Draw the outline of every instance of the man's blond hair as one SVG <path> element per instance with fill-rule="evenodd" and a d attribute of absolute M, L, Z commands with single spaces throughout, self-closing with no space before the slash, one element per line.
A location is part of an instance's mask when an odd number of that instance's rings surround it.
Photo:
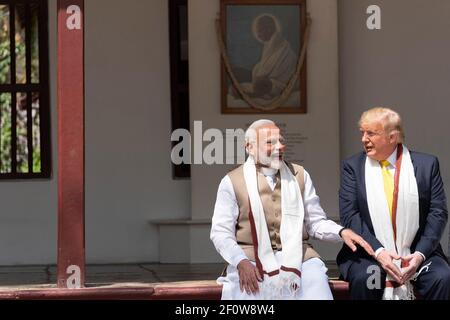
<path fill-rule="evenodd" d="M 387 134 L 393 133 L 397 133 L 397 143 L 403 143 L 405 139 L 405 136 L 400 115 L 396 112 L 389 108 L 385 107 L 376 107 L 365 111 L 361 116 L 358 125 L 360 127 L 364 124 L 379 122 L 382 124 L 384 132 Z"/>

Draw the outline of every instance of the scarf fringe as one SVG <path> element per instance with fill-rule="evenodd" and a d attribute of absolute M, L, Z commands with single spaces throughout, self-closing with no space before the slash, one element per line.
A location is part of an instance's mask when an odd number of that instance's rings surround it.
<path fill-rule="evenodd" d="M 300 288 L 301 280 L 299 276 L 291 272 L 287 272 L 280 270 L 280 274 L 270 277 L 266 275 L 263 282 L 260 284 L 261 294 L 261 298 L 264 300 L 294 300 L 299 292 Z"/>
<path fill-rule="evenodd" d="M 397 288 L 385 288 L 383 295 L 383 300 L 415 300 L 416 298 L 414 292 L 414 288 L 410 281 L 407 282 L 407 283 Z"/>

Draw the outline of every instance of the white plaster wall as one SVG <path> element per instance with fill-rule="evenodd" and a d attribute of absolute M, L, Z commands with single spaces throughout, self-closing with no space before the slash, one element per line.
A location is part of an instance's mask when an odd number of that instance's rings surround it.
<path fill-rule="evenodd" d="M 86 0 L 86 7 L 86 250 L 88 263 L 154 261 L 159 260 L 158 229 L 148 224 L 149 219 L 189 218 L 190 208 L 190 184 L 188 180 L 173 180 L 170 158 L 171 145 L 169 43 L 168 20 L 168 0 L 133 0 L 125 2 L 117 0 Z"/>

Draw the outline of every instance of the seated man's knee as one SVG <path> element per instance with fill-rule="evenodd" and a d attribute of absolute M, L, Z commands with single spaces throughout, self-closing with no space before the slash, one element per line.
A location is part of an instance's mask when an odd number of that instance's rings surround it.
<path fill-rule="evenodd" d="M 443 272 L 441 273 L 435 273 L 434 275 L 433 282 L 433 286 L 441 290 L 449 290 L 450 292 L 450 272 Z"/>
<path fill-rule="evenodd" d="M 302 284 L 303 288 L 302 293 L 302 299 L 313 300 L 319 299 L 320 300 L 332 300 L 333 296 L 329 285 L 327 273 L 327 269 L 323 261 L 318 258 L 312 258 L 304 263 L 302 267 Z"/>
<path fill-rule="evenodd" d="M 381 267 L 375 265 L 373 268 L 361 269 L 350 277 L 350 295 L 352 299 L 357 300 L 378 300 L 382 298 L 383 290 L 385 286 L 385 273 L 383 272 Z"/>
<path fill-rule="evenodd" d="M 317 258 L 314 258 L 309 260 L 304 264 L 302 272 L 302 277 L 309 285 L 313 285 L 321 283 L 328 283 L 327 269 L 323 261 Z"/>
<path fill-rule="evenodd" d="M 442 275 L 442 283 L 449 287 L 450 287 L 450 271 L 446 272 Z"/>
<path fill-rule="evenodd" d="M 450 272 L 447 268 L 446 270 L 441 270 L 428 275 L 426 278 L 426 281 L 418 279 L 421 282 L 417 292 L 419 294 L 419 298 L 426 299 L 436 300 L 437 299 L 450 299 Z"/>
<path fill-rule="evenodd" d="M 385 272 L 379 265 L 375 264 L 371 264 L 366 267 L 359 268 L 356 270 L 352 270 L 352 275 L 350 278 L 350 283 L 351 287 L 366 288 L 370 290 L 375 289 L 383 289 L 386 276 Z"/>

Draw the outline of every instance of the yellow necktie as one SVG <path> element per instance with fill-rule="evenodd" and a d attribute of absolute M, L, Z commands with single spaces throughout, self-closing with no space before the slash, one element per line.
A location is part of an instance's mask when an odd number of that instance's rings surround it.
<path fill-rule="evenodd" d="M 386 160 L 384 160 L 380 162 L 381 168 L 384 184 L 384 189 L 386 197 L 388 204 L 390 214 L 392 220 L 392 208 L 393 202 L 394 184 L 394 180 L 392 175 L 388 169 L 388 166 L 391 164 Z"/>

